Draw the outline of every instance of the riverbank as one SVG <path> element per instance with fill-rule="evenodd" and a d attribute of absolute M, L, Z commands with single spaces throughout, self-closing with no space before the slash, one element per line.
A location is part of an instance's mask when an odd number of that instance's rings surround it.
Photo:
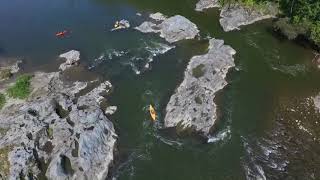
<path fill-rule="evenodd" d="M 306 12 L 298 14 L 294 11 L 303 11 L 301 5 L 299 5 L 299 9 L 295 10 L 291 9 L 290 19 L 287 10 L 280 5 L 272 2 L 265 1 L 261 2 L 249 1 L 241 1 L 237 3 L 231 3 L 222 1 L 214 0 L 200 0 L 196 6 L 196 11 L 203 11 L 210 8 L 217 7 L 221 9 L 220 16 L 220 23 L 225 32 L 226 31 L 239 30 L 241 25 L 246 25 L 254 23 L 254 22 L 266 19 L 273 18 L 275 19 L 273 25 L 274 31 L 278 32 L 290 40 L 299 39 L 302 37 L 310 42 L 311 46 L 315 49 L 319 51 L 320 43 L 319 45 L 320 40 L 319 31 L 320 27 L 317 20 L 311 20 L 312 17 L 317 15 L 312 14 L 311 17 L 305 17 L 311 12 Z M 312 3 L 307 6 L 317 6 L 316 4 L 312 5 Z M 295 15 L 294 17 L 293 12 Z"/>

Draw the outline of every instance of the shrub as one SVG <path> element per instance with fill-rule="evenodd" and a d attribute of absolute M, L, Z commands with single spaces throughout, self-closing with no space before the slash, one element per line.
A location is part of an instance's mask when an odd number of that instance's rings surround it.
<path fill-rule="evenodd" d="M 16 98 L 23 99 L 27 98 L 30 93 L 30 81 L 32 77 L 31 75 L 22 75 L 18 77 L 15 84 L 7 89 L 7 92 L 10 97 Z"/>

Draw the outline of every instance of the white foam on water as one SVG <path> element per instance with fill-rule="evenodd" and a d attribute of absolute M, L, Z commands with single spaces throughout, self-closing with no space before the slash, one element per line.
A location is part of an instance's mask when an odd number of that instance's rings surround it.
<path fill-rule="evenodd" d="M 106 62 L 112 62 L 108 60 L 111 60 L 117 58 L 118 58 L 122 61 L 119 61 L 124 65 L 129 65 L 132 69 L 135 74 L 138 75 L 146 71 L 151 69 L 151 64 L 149 63 L 153 62 L 154 58 L 161 54 L 163 54 L 176 47 L 167 44 L 153 41 L 147 41 L 143 40 L 138 47 L 134 47 L 131 49 L 125 50 L 109 49 L 102 53 L 98 58 L 94 59 L 92 63 L 89 67 L 89 69 L 95 68 L 96 67 L 100 64 Z"/>
<path fill-rule="evenodd" d="M 100 64 L 106 61 L 111 60 L 115 57 L 121 57 L 127 54 L 128 52 L 128 51 L 112 49 L 109 49 L 107 50 L 101 54 L 98 58 L 94 59 L 92 64 L 88 67 L 88 69 L 92 69 L 96 67 Z"/>
<path fill-rule="evenodd" d="M 230 139 L 231 137 L 231 130 L 229 126 L 227 128 L 222 131 L 218 133 L 214 136 L 209 136 L 207 142 L 208 143 L 215 143 L 219 141 L 223 141 L 227 139 Z"/>

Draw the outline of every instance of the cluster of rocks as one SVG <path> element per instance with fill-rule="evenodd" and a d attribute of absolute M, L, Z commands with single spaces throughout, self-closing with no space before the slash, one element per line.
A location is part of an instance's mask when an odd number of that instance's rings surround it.
<path fill-rule="evenodd" d="M 114 158 L 114 153 L 116 146 L 117 137 L 112 123 L 106 116 L 102 105 L 107 104 L 105 97 L 110 93 L 112 86 L 108 81 L 102 83 L 92 90 L 86 82 L 67 83 L 61 80 L 61 73 L 57 72 L 51 73 L 35 73 L 31 81 L 32 92 L 27 100 L 18 102 L 10 99 L 0 112 L 0 179 L 40 179 L 44 177 L 48 179 L 106 179 Z M 77 59 L 77 55 L 71 57 Z"/>
<path fill-rule="evenodd" d="M 270 4 L 270 3 L 265 5 L 265 9 L 264 11 L 256 9 L 257 8 L 248 8 L 236 3 L 232 4 L 229 4 L 222 7 L 220 14 L 220 23 L 224 31 L 228 32 L 229 31 L 235 30 L 239 30 L 240 26 L 247 25 L 251 24 L 258 21 L 271 18 L 274 18 L 278 12 L 274 5 Z M 221 7 L 219 1 L 217 0 L 200 0 L 197 4 L 195 10 L 198 11 L 202 11 L 209 8 L 216 7 Z"/>
<path fill-rule="evenodd" d="M 160 13 L 157 13 L 150 15 L 151 20 L 152 19 L 156 21 L 154 22 L 148 21 L 144 22 L 139 26 L 135 28 L 137 30 L 144 33 L 160 33 L 160 36 L 170 43 L 173 43 L 181 40 L 188 39 L 192 39 L 196 37 L 198 35 L 199 31 L 196 25 L 189 20 L 184 17 L 180 15 L 176 15 L 172 17 L 167 18 L 163 15 Z"/>
<path fill-rule="evenodd" d="M 224 40 L 211 39 L 208 52 L 207 54 L 193 57 L 190 61 L 184 74 L 184 79 L 173 95 L 171 97 L 166 109 L 166 115 L 164 121 L 166 127 L 173 127 L 178 126 L 183 129 L 190 128 L 199 132 L 207 136 L 212 126 L 214 125 L 217 118 L 217 114 L 216 111 L 217 107 L 214 101 L 216 93 L 227 85 L 225 78 L 230 68 L 235 66 L 233 56 L 237 52 L 229 46 L 224 44 Z"/>

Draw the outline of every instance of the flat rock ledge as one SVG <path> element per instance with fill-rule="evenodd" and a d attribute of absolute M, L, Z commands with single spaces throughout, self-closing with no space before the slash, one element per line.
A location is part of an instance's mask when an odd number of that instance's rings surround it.
<path fill-rule="evenodd" d="M 219 0 L 200 0 L 196 5 L 196 6 L 195 10 L 198 11 L 203 11 L 207 9 L 216 7 L 220 7 Z"/>
<path fill-rule="evenodd" d="M 79 179 L 85 179 L 102 180 L 106 179 L 114 158 L 114 154 L 117 138 L 112 122 L 105 115 L 101 105 L 113 86 L 107 81 L 102 83 L 97 87 L 93 89 L 88 87 L 86 82 L 67 83 L 62 81 L 58 72 L 52 73 L 36 73 L 31 81 L 32 92 L 28 99 L 24 101 L 15 101 L 9 99 L 6 105 L 0 112 L 0 164 L 2 168 L 0 174 L 0 179 L 41 179 L 45 178 L 50 180 Z"/>
<path fill-rule="evenodd" d="M 80 56 L 80 52 L 75 50 L 70 50 L 72 51 L 69 51 L 60 55 L 59 54 L 59 58 L 61 58 L 65 59 L 65 62 L 60 65 L 59 68 L 62 71 L 64 71 L 70 68 L 71 67 L 79 64 Z"/>
<path fill-rule="evenodd" d="M 199 31 L 196 25 L 189 20 L 184 17 L 180 15 L 176 15 L 172 17 L 168 18 L 164 18 L 166 17 L 160 13 L 157 13 L 149 16 L 156 21 L 155 23 L 150 21 L 143 22 L 141 25 L 135 28 L 137 30 L 144 33 L 160 33 L 160 36 L 170 43 L 173 43 L 181 40 L 188 39 L 192 39 L 196 37 L 199 33 Z"/>
<path fill-rule="evenodd" d="M 209 43 L 209 50 L 207 54 L 199 56 L 194 56 L 190 61 L 184 74 L 184 79 L 173 95 L 172 95 L 166 108 L 166 115 L 164 121 L 165 127 L 174 127 L 178 126 L 184 130 L 190 128 L 204 135 L 208 135 L 212 126 L 214 125 L 217 118 L 216 111 L 217 107 L 214 101 L 216 93 L 227 85 L 225 78 L 230 68 L 235 66 L 233 56 L 237 52 L 228 45 L 224 45 L 224 40 L 211 39 Z"/>
<path fill-rule="evenodd" d="M 255 22 L 266 19 L 273 18 L 276 16 L 275 13 L 267 14 L 257 10 L 251 9 L 249 9 L 237 4 L 229 6 L 224 6 L 221 11 L 220 13 L 220 17 L 221 17 L 219 21 L 224 31 L 226 32 L 234 30 L 240 30 L 240 26 L 252 24 Z M 272 8 L 270 5 L 270 9 Z"/>

